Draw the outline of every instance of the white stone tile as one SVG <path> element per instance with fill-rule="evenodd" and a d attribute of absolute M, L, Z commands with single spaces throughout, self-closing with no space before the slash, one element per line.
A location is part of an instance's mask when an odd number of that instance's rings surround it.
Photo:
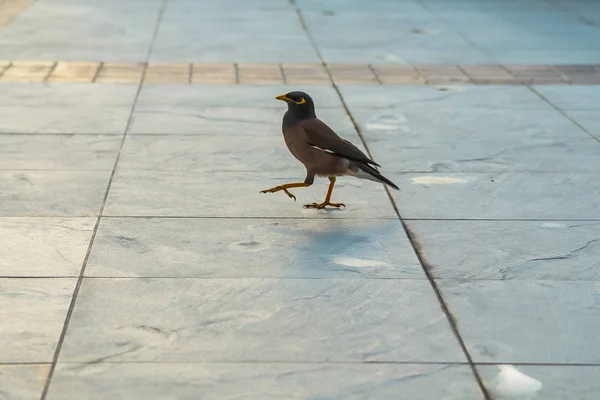
<path fill-rule="evenodd" d="M 399 221 L 393 219 L 375 220 L 345 220 L 323 221 L 316 219 L 299 220 L 231 219 L 220 219 L 104 218 L 101 223 L 86 270 L 86 276 L 163 277 L 286 277 L 307 278 L 346 277 L 351 278 L 366 277 L 426 278 Z"/>
<path fill-rule="evenodd" d="M 293 400 L 324 398 L 341 398 L 351 400 L 396 398 L 399 392 L 413 400 L 448 399 L 482 399 L 469 367 L 462 365 L 449 365 L 321 364 L 255 364 L 251 363 L 231 364 L 121 364 L 99 363 L 91 365 L 79 364 L 59 364 L 51 385 L 48 400 L 70 399 L 84 397 L 91 400 L 111 398 L 127 399 L 160 398 L 194 399 L 202 393 L 202 399 L 211 400 L 255 399 L 282 398 Z"/>
<path fill-rule="evenodd" d="M 95 218 L 52 218 L 2 217 L 0 221 L 0 241 L 2 245 L 0 249 L 0 276 L 78 276 L 84 260 L 95 223 Z"/>
<path fill-rule="evenodd" d="M 5 278 L 4 278 L 0 282 L 0 318 L 2 322 L 0 326 L 0 334 L 3 339 L 0 343 L 0 363 L 28 362 L 32 363 L 45 362 L 51 362 L 63 327 L 76 282 L 76 279 Z"/>
<path fill-rule="evenodd" d="M 427 280 L 308 279 L 139 279 L 86 279 L 82 287 L 61 354 L 61 362 L 128 361 L 178 362 L 235 361 L 294 361 L 313 362 L 338 361 L 411 361 L 464 362 L 465 358 Z"/>

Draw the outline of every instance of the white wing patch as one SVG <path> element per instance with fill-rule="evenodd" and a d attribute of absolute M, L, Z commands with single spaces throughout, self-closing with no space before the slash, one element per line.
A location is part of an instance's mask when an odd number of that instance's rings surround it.
<path fill-rule="evenodd" d="M 324 149 L 314 145 L 308 145 L 311 147 L 318 150 L 331 154 L 335 154 L 335 152 L 331 150 L 327 149 Z"/>

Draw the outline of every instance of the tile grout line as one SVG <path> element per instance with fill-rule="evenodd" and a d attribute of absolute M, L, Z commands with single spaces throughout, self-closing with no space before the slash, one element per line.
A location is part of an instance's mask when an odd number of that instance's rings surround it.
<path fill-rule="evenodd" d="M 11 68 L 13 64 L 13 61 L 10 61 L 9 64 L 2 69 L 0 69 L 0 78 L 1 78 L 3 74 Z"/>
<path fill-rule="evenodd" d="M 292 220 L 319 219 L 323 217 L 317 216 L 312 217 L 308 216 L 271 216 L 267 217 L 255 216 L 245 216 L 241 215 L 235 216 L 213 216 L 191 215 L 111 215 L 103 214 L 103 218 L 120 219 L 245 219 L 288 219 Z M 593 223 L 600 222 L 600 219 L 580 219 L 558 218 L 472 218 L 413 218 L 403 218 L 404 221 L 417 221 L 476 222 L 588 222 Z M 60 215 L 0 215 L 0 219 L 13 218 L 47 218 L 51 219 L 64 218 L 74 219 L 81 218 L 92 218 L 88 215 L 72 215 L 68 216 Z M 344 220 L 385 220 L 398 219 L 397 215 L 392 216 L 348 217 L 341 218 Z"/>
<path fill-rule="evenodd" d="M 369 69 L 374 76 L 379 85 L 383 85 L 383 84 L 379 76 L 375 70 L 372 64 L 367 64 L 368 69 Z"/>
<path fill-rule="evenodd" d="M 45 400 L 47 396 L 65 338 L 69 325 L 82 284 L 85 272 L 103 214 L 110 191 L 116 172 L 126 138 L 133 119 L 133 115 L 142 89 L 147 68 L 144 69 L 136 91 L 129 117 L 126 124 L 118 153 L 110 176 L 107 185 L 88 246 L 77 280 L 61 332 L 50 367 L 40 398 L 40 400 Z M 163 0 L 161 7 L 159 10 L 156 24 L 146 58 L 146 64 L 151 56 L 151 55 L 168 0 Z"/>
<path fill-rule="evenodd" d="M 467 360 L 476 381 L 485 399 L 490 400 L 492 399 L 474 362 L 459 331 L 457 323 L 448 306 L 436 281 L 430 271 L 427 262 L 420 251 L 420 246 L 416 240 L 412 231 L 406 222 L 402 217 L 390 191 L 386 185 L 385 190 L 392 205 L 414 252 L 429 282 L 448 321 L 449 325 L 457 340 Z"/>
<path fill-rule="evenodd" d="M 280 63 L 278 64 L 282 80 L 284 85 L 288 84 L 286 75 L 282 64 Z"/>
<path fill-rule="evenodd" d="M 309 31 L 304 18 L 300 9 L 297 4 L 296 0 L 288 0 L 296 13 L 300 23 L 303 30 L 310 42 L 316 54 L 319 59 L 322 66 L 327 74 L 331 85 L 334 89 L 338 95 L 343 104 L 344 103 L 334 79 L 333 74 L 321 53 L 319 48 L 315 40 Z M 353 117 L 349 116 L 351 119 Z"/>
<path fill-rule="evenodd" d="M 101 61 L 98 65 L 92 78 L 91 83 L 95 83 L 97 80 L 103 67 L 104 67 L 104 61 Z"/>
<path fill-rule="evenodd" d="M 574 119 L 566 112 L 557 106 L 530 85 L 528 85 L 527 88 L 541 99 L 548 104 L 562 115 L 568 119 L 574 124 L 596 141 L 600 143 L 600 139 L 594 135 L 588 130 Z"/>
<path fill-rule="evenodd" d="M 430 272 L 415 240 L 408 226 L 403 219 L 392 196 L 388 187 L 384 185 L 385 190 L 397 216 L 407 236 L 411 246 L 438 300 L 440 306 L 447 319 L 450 326 L 467 360 L 472 372 L 473 376 L 483 395 L 485 400 L 491 400 L 491 397 L 477 369 L 462 337 L 458 329 L 456 322 L 447 305 L 438 286 Z M 311 43 L 329 76 L 332 84 L 346 113 L 350 119 L 366 150 L 368 155 L 372 157 L 369 148 L 358 124 L 347 105 L 339 88 L 335 82 L 331 73 L 321 53 L 315 40 L 309 31 L 301 11 L 295 0 L 289 0 L 295 10 L 304 31 Z"/>
<path fill-rule="evenodd" d="M 316 280 L 331 281 L 355 281 L 359 280 L 376 281 L 426 281 L 428 277 L 373 277 L 365 276 L 358 278 L 353 275 L 311 276 L 313 277 L 300 276 L 269 276 L 265 275 L 249 276 L 216 276 L 172 275 L 124 275 L 120 276 L 106 275 L 91 275 L 84 276 L 84 280 L 176 280 L 182 279 L 201 281 L 218 281 L 237 280 L 241 279 L 248 280 L 281 280 L 312 281 Z M 549 282 L 571 283 L 592 282 L 600 282 L 598 279 L 584 280 L 576 279 L 504 279 L 500 278 L 469 278 L 470 282 Z M 77 279 L 79 276 L 72 275 L 50 276 L 20 276 L 8 275 L 6 276 L 0 276 L 0 279 L 16 279 L 20 280 L 51 279 L 61 280 L 68 279 Z M 460 277 L 454 278 L 434 278 L 435 281 L 456 282 L 464 279 Z"/>
<path fill-rule="evenodd" d="M 56 68 L 58 64 L 59 63 L 55 61 L 52 65 L 51 67 L 42 81 L 44 83 L 48 83 L 48 80 L 53 73 Z"/>
<path fill-rule="evenodd" d="M 444 361 L 377 361 L 331 360 L 327 361 L 317 360 L 251 360 L 214 360 L 210 361 L 206 360 L 196 361 L 150 360 L 104 360 L 102 363 L 116 365 L 141 364 L 165 364 L 169 365 L 178 364 L 281 364 L 324 364 L 357 365 L 439 365 L 468 366 L 468 362 Z M 600 363 L 554 363 L 518 362 L 498 361 L 500 362 L 486 361 L 474 363 L 479 366 L 492 366 L 501 365 L 524 366 L 559 367 L 589 367 L 596 368 L 600 367 Z M 27 362 L 0 362 L 0 366 L 35 365 L 50 365 L 49 361 L 31 361 Z M 86 361 L 65 361 L 60 364 L 73 365 L 86 364 Z"/>
<path fill-rule="evenodd" d="M 461 65 L 456 65 L 457 69 L 461 71 L 469 80 L 469 83 L 472 84 L 477 84 L 474 82 L 474 78 L 469 74 L 467 72 Z"/>

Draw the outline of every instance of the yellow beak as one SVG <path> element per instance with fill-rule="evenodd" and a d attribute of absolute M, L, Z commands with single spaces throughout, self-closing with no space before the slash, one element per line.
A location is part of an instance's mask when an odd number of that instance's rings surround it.
<path fill-rule="evenodd" d="M 291 102 L 291 99 L 290 99 L 285 95 L 282 95 L 275 97 L 275 99 L 287 102 Z"/>

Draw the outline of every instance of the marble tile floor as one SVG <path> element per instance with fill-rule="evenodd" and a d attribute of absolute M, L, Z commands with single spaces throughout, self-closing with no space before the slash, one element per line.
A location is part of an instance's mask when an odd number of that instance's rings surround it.
<path fill-rule="evenodd" d="M 596 203 L 600 187 L 595 171 L 600 144 L 589 123 L 598 94 L 586 87 L 550 86 L 527 88 L 457 86 L 442 94 L 425 86 L 406 89 L 381 86 L 361 91 L 355 86 L 340 87 L 347 113 L 336 93 L 323 89 L 312 94 L 325 105 L 322 118 L 349 139 L 370 152 L 401 191 L 388 194 L 380 185 L 342 177 L 333 198 L 347 203 L 346 210 L 308 211 L 300 205 L 322 198 L 327 185 L 321 180 L 307 190 L 296 189 L 297 203 L 284 196 L 258 194 L 262 188 L 303 178 L 303 168 L 286 152 L 279 132 L 282 109 L 267 105 L 272 88 L 238 85 L 207 93 L 203 86 L 152 86 L 132 96 L 133 86 L 11 84 L 0 95 L 0 108 L 18 108 L 42 117 L 58 107 L 66 111 L 54 120 L 71 119 L 70 109 L 91 104 L 130 112 L 119 131 L 111 130 L 112 121 L 80 121 L 82 132 L 36 132 L 36 124 L 0 135 L 0 197 L 0 294 L 3 342 L 0 354 L 0 377 L 5 398 L 72 398 L 86 393 L 135 399 L 154 393 L 183 399 L 202 392 L 207 398 L 233 398 L 241 392 L 254 399 L 289 391 L 291 398 L 387 398 L 403 391 L 415 398 L 483 399 L 525 389 L 544 398 L 594 398 L 599 390 L 591 379 L 600 364 L 594 331 L 598 328 L 600 213 Z M 205 108 L 208 118 L 172 118 L 173 108 L 192 115 Z"/>
<path fill-rule="evenodd" d="M 398 399 L 577 399 L 599 399 L 600 258 L 599 87 L 590 80 L 599 62 L 597 37 L 600 9 L 593 1 L 440 0 L 294 1 L 259 0 L 241 7 L 239 1 L 118 0 L 11 0 L 0 2 L 0 70 L 17 65 L 40 81 L 0 83 L 0 338 L 0 399 Z M 284 106 L 272 97 L 300 86 L 315 98 L 319 117 L 382 164 L 382 172 L 402 188 L 394 193 L 375 183 L 340 177 L 332 200 L 346 203 L 345 210 L 303 210 L 304 203 L 322 200 L 328 184 L 321 178 L 310 188 L 294 190 L 297 202 L 281 194 L 263 195 L 259 191 L 278 184 L 303 180 L 305 171 L 286 150 L 280 132 Z M 416 84 L 388 84 L 372 77 L 385 76 L 387 62 Z M 312 86 L 284 80 L 277 70 L 315 79 Z M 218 81 L 194 83 L 194 67 Z M 330 64 L 335 86 L 314 65 Z M 298 50 L 293 54 L 282 48 L 283 37 Z M 139 83 L 146 78 L 168 77 L 170 81 Z M 169 63 L 155 70 L 151 63 Z"/>

